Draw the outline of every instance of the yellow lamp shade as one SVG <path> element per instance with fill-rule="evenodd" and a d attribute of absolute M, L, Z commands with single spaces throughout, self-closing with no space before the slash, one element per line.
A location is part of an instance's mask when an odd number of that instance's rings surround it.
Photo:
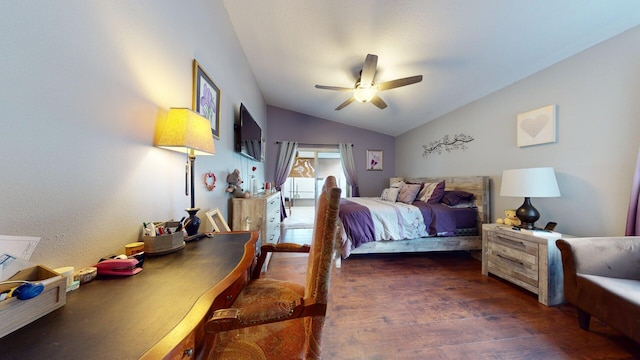
<path fill-rule="evenodd" d="M 215 155 L 215 149 L 210 122 L 204 117 L 188 108 L 170 108 L 164 127 L 155 142 L 155 146 L 175 151 L 186 153 L 193 155 Z"/>

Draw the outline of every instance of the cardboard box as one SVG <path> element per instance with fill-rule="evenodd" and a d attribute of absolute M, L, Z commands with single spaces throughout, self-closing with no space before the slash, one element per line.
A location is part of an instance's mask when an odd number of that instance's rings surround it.
<path fill-rule="evenodd" d="M 157 236 L 142 236 L 142 240 L 144 243 L 144 250 L 145 254 L 154 255 L 160 255 L 169 253 L 180 250 L 185 247 L 184 234 L 180 231 L 168 234 Z M 167 221 L 169 222 L 155 223 L 156 225 L 161 224 L 173 230 L 178 226 L 179 222 L 175 222 Z"/>
<path fill-rule="evenodd" d="M 66 279 L 62 275 L 47 267 L 40 265 L 28 268 L 22 270 L 7 280 L 23 280 L 39 282 L 44 285 L 44 289 L 41 294 L 33 298 L 25 300 L 21 300 L 13 297 L 0 301 L 0 338 L 65 305 L 66 303 Z M 0 286 L 0 292 L 20 285 L 18 284 L 6 284 Z"/>

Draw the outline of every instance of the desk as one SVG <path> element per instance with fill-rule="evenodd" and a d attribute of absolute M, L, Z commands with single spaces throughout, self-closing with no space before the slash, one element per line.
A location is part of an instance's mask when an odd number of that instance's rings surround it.
<path fill-rule="evenodd" d="M 67 294 L 67 302 L 65 306 L 0 339 L 0 356 L 4 359 L 128 359 L 194 356 L 203 347 L 205 321 L 215 309 L 230 306 L 246 283 L 258 252 L 258 232 L 218 233 L 212 238 L 204 238 L 188 243 L 183 250 L 166 255 L 146 258 L 142 272 L 134 276 L 122 278 L 96 279 Z"/>

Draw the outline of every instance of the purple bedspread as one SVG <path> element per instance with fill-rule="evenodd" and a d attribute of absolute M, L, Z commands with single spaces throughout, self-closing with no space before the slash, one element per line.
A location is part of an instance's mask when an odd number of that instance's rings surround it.
<path fill-rule="evenodd" d="M 343 224 L 343 227 L 347 236 L 351 239 L 355 247 L 358 247 L 364 243 L 374 240 L 374 226 L 372 220 L 371 214 L 368 208 L 359 204 L 350 201 L 343 198 L 340 201 L 339 216 Z"/>
<path fill-rule="evenodd" d="M 469 228 L 476 227 L 477 209 L 473 208 L 452 208 L 446 205 L 440 203 L 434 204 L 428 204 L 422 201 L 416 201 L 412 204 L 419 208 L 423 216 L 426 229 L 430 236 L 454 236 L 456 228 Z M 344 230 L 346 234 L 351 240 L 355 249 L 364 243 L 375 241 L 374 236 L 374 226 L 369 208 L 345 199 L 341 199 L 340 205 L 339 216 L 343 224 Z"/>

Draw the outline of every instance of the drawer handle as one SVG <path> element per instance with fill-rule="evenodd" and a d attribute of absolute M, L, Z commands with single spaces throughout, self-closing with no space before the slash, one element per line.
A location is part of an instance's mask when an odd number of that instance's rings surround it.
<path fill-rule="evenodd" d="M 525 247 L 526 246 L 524 242 L 520 241 L 514 241 L 514 240 L 510 238 L 507 238 L 500 236 L 497 237 L 503 240 L 517 244 L 518 244 L 523 247 Z"/>
<path fill-rule="evenodd" d="M 505 260 L 515 263 L 520 264 L 522 266 L 524 266 L 524 263 L 519 261 L 514 260 L 503 256 L 499 254 L 497 254 L 498 257 Z"/>
<path fill-rule="evenodd" d="M 183 357 L 192 357 L 194 352 L 194 349 L 192 348 L 187 348 L 189 349 L 185 349 L 183 353 Z"/>

